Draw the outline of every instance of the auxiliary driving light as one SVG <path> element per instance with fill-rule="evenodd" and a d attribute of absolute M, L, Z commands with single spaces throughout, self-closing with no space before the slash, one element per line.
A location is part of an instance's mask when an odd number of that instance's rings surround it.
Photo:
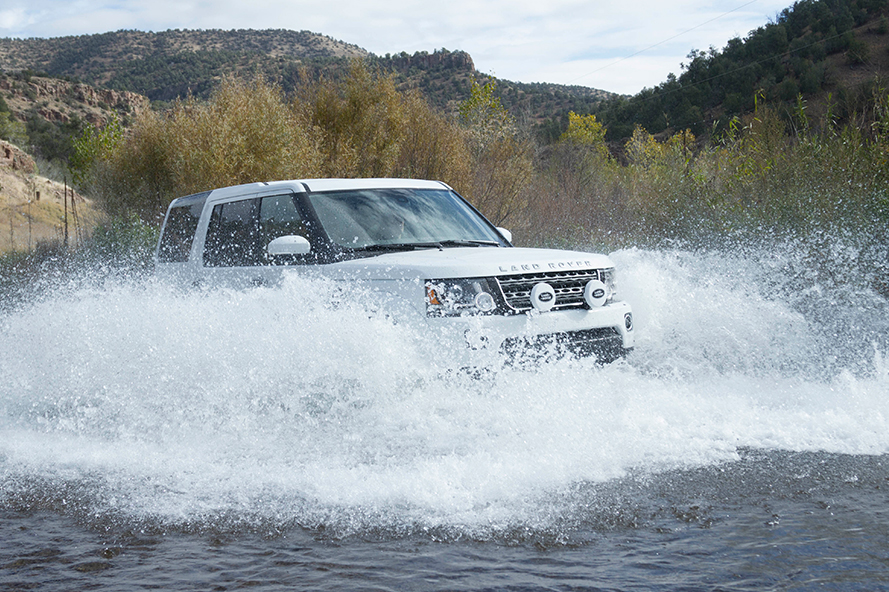
<path fill-rule="evenodd" d="M 478 310 L 485 313 L 492 312 L 496 307 L 496 302 L 493 296 L 487 292 L 479 292 L 475 298 L 475 305 Z"/>
<path fill-rule="evenodd" d="M 590 308 L 597 308 L 604 305 L 608 296 L 608 291 L 605 283 L 598 280 L 590 280 L 586 285 L 584 289 L 584 300 Z"/>
<path fill-rule="evenodd" d="M 556 302 L 556 296 L 554 288 L 549 284 L 544 281 L 533 286 L 530 296 L 532 306 L 539 312 L 546 312 L 552 309 Z"/>

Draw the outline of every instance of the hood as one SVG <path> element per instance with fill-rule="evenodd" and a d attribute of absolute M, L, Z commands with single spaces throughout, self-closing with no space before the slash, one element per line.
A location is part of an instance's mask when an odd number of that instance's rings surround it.
<path fill-rule="evenodd" d="M 414 251 L 390 253 L 338 263 L 330 265 L 330 271 L 338 270 L 346 277 L 361 277 L 367 279 L 439 279 L 500 276 L 561 271 L 576 269 L 598 269 L 615 267 L 606 255 L 571 251 L 546 249 L 486 247 L 437 248 Z"/>

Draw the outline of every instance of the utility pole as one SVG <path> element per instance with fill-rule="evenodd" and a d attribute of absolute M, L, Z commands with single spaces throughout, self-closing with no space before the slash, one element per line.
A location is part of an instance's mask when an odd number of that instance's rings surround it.
<path fill-rule="evenodd" d="M 14 211 L 10 198 L 6 204 L 6 208 L 9 214 L 10 234 L 10 241 L 9 252 L 11 253 L 15 251 L 14 238 L 14 229 L 13 225 Z M 0 192 L 3 189 L 2 184 L 0 184 Z"/>
<path fill-rule="evenodd" d="M 71 205 L 71 220 L 73 225 L 74 243 L 78 245 L 82 244 L 81 231 L 81 227 L 76 205 L 76 192 L 72 186 Z"/>
<path fill-rule="evenodd" d="M 67 251 L 68 245 L 68 227 L 67 186 L 67 177 L 65 174 L 64 181 L 64 247 Z"/>

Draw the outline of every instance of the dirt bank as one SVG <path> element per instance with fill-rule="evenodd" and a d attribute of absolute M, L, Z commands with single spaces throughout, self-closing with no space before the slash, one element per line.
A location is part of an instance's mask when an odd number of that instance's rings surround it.
<path fill-rule="evenodd" d="M 66 221 L 69 245 L 75 246 L 87 237 L 103 216 L 91 201 L 76 193 L 69 187 L 39 175 L 33 159 L 15 146 L 0 140 L 0 253 L 33 249 L 41 242 L 64 241 Z"/>

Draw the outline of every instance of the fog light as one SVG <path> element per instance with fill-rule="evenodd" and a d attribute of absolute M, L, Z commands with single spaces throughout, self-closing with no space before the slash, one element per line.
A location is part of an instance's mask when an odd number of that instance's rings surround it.
<path fill-rule="evenodd" d="M 479 292 L 475 298 L 475 304 L 478 310 L 482 312 L 492 312 L 496 307 L 496 302 L 491 294 L 487 292 Z"/>
<path fill-rule="evenodd" d="M 628 331 L 632 330 L 633 328 L 633 321 L 632 314 L 630 313 L 626 313 L 625 316 L 625 326 Z"/>

